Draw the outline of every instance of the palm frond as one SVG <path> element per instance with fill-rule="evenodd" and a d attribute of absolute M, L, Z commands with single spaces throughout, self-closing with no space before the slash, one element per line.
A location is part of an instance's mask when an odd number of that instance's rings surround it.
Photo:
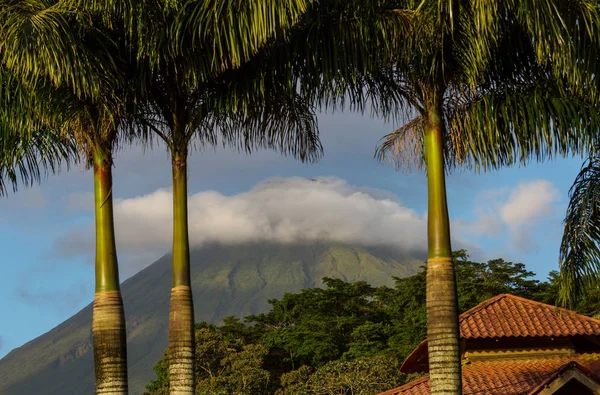
<path fill-rule="evenodd" d="M 552 73 L 557 80 L 562 79 L 571 86 L 571 89 L 578 88 L 580 94 L 585 89 L 590 87 L 597 74 L 597 51 L 600 34 L 600 16 L 597 2 L 590 0 L 512 0 L 508 1 L 488 0 L 471 1 L 475 37 L 482 51 L 471 53 L 474 58 L 486 57 L 489 51 L 485 48 L 494 48 L 504 36 L 507 25 L 520 25 L 523 33 L 518 41 L 513 42 L 517 44 L 521 41 L 528 41 L 533 47 L 536 61 L 543 65 L 552 65 Z M 477 63 L 482 65 L 486 61 Z"/>
<path fill-rule="evenodd" d="M 32 85 L 39 83 L 44 84 L 49 81 L 55 86 L 68 87 L 74 91 L 78 97 L 98 95 L 102 79 L 110 79 L 106 68 L 111 62 L 101 61 L 95 57 L 97 46 L 106 45 L 107 37 L 89 40 L 99 33 L 94 29 L 90 23 L 84 24 L 85 19 L 74 10 L 61 3 L 48 0 L 11 0 L 5 2 L 0 13 L 0 59 L 5 67 L 20 78 Z M 90 43 L 95 48 L 87 48 Z"/>
<path fill-rule="evenodd" d="M 284 34 L 285 30 L 296 23 L 311 1 L 307 0 L 272 0 L 267 2 L 260 0 L 253 0 L 236 2 L 217 0 L 188 0 L 175 15 L 175 23 L 168 23 L 169 40 L 163 41 L 168 45 L 174 44 L 175 53 L 186 54 L 187 62 L 194 64 L 189 70 L 194 80 L 202 82 L 218 73 L 238 67 L 247 62 L 270 40 L 277 39 Z M 189 48 L 195 48 L 190 53 Z"/>
<path fill-rule="evenodd" d="M 478 169 L 494 169 L 504 166 L 527 163 L 532 160 L 542 161 L 552 157 L 586 153 L 598 143 L 598 135 L 595 131 L 600 130 L 600 113 L 586 99 L 572 95 L 564 95 L 552 85 L 537 81 L 532 87 L 507 89 L 478 95 L 472 98 L 462 98 L 453 104 L 446 114 L 449 134 L 452 141 L 452 153 L 451 164 L 462 164 Z"/>
<path fill-rule="evenodd" d="M 28 187 L 36 182 L 40 182 L 47 174 L 57 172 L 63 163 L 68 167 L 73 162 L 79 159 L 76 145 L 73 140 L 64 137 L 51 130 L 40 130 L 26 137 L 7 133 L 0 134 L 0 196 L 7 194 L 7 184 L 12 184 L 13 191 L 17 190 L 19 180 Z"/>
<path fill-rule="evenodd" d="M 424 118 L 419 115 L 414 118 L 393 132 L 383 137 L 375 152 L 375 158 L 381 162 L 390 162 L 398 169 L 400 168 L 408 170 L 415 168 L 420 171 L 425 165 L 424 151 Z"/>
<path fill-rule="evenodd" d="M 152 143 L 150 138 L 152 133 L 164 140 L 171 149 L 190 141 L 201 146 L 222 144 L 242 151 L 251 152 L 259 148 L 273 149 L 285 155 L 291 155 L 302 160 L 311 161 L 317 160 L 321 155 L 322 149 L 318 136 L 316 117 L 312 105 L 289 85 L 270 70 L 259 70 L 253 67 L 243 67 L 223 73 L 219 78 L 196 87 L 179 87 L 178 101 L 172 101 L 173 86 L 160 79 L 156 80 L 151 88 L 152 98 L 140 107 L 144 124 L 143 128 L 148 143 Z M 174 135 L 175 117 L 185 124 L 185 141 L 177 141 L 181 136 Z M 186 103 L 187 112 L 177 111 L 176 103 Z"/>
<path fill-rule="evenodd" d="M 585 293 L 586 288 L 596 281 L 600 272 L 600 156 L 598 151 L 594 151 L 584 164 L 569 192 L 570 199 L 564 222 L 564 230 L 560 250 L 559 302 L 565 305 L 571 304 Z"/>
<path fill-rule="evenodd" d="M 290 96 L 286 94 L 281 95 L 271 91 L 272 95 L 257 106 L 247 107 L 235 112 L 220 112 L 216 111 L 208 116 L 202 117 L 202 125 L 198 129 L 202 131 L 196 134 L 199 141 L 214 144 L 221 139 L 223 145 L 250 153 L 258 149 L 267 149 L 274 150 L 283 155 L 290 155 L 303 161 L 313 162 L 318 160 L 322 155 L 323 151 L 319 136 L 316 115 L 309 104 L 298 94 Z"/>
<path fill-rule="evenodd" d="M 35 182 L 40 182 L 42 178 L 50 173 L 55 173 L 63 162 L 68 166 L 71 162 L 79 160 L 78 151 L 74 140 L 61 129 L 55 128 L 61 115 L 60 109 L 65 108 L 65 102 L 59 99 L 56 103 L 51 103 L 45 93 L 51 92 L 55 93 L 60 91 L 54 88 L 34 90 L 17 79 L 6 68 L 0 68 L 0 195 L 7 194 L 7 185 L 11 184 L 15 192 L 19 181 L 26 185 L 31 185 Z"/>
<path fill-rule="evenodd" d="M 413 36 L 417 30 L 415 14 L 416 3 L 408 1 L 373 0 L 357 2 L 334 1 L 320 1 L 312 6 L 297 25 L 291 30 L 285 44 L 284 52 L 275 53 L 274 60 L 286 59 L 291 68 L 290 73 L 296 85 L 303 95 L 318 104 L 324 109 L 339 110 L 347 107 L 353 110 L 364 111 L 367 102 L 378 103 L 377 113 L 386 116 L 394 115 L 401 111 L 406 98 L 399 97 L 401 90 L 390 89 L 401 86 L 394 83 L 395 76 L 392 66 L 406 61 L 412 51 L 422 49 L 409 45 L 415 42 Z"/>
<path fill-rule="evenodd" d="M 395 76 L 390 66 L 399 59 L 398 53 L 402 50 L 409 52 L 405 45 L 413 31 L 412 19 L 415 11 L 410 9 L 411 1 L 381 0 L 370 0 L 357 2 L 336 0 L 321 0 L 310 4 L 307 10 L 293 27 L 278 39 L 269 40 L 244 67 L 254 67 L 258 69 L 274 69 L 282 80 L 287 80 L 289 84 L 306 98 L 324 110 L 336 110 L 344 108 L 363 111 L 370 106 L 375 114 L 395 117 L 402 109 L 405 102 L 401 91 L 395 84 Z"/>

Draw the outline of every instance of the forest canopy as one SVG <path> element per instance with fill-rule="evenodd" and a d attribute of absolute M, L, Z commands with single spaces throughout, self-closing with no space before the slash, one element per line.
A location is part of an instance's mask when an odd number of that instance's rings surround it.
<path fill-rule="evenodd" d="M 365 282 L 348 283 L 338 279 L 323 278 L 324 288 L 305 289 L 298 293 L 285 293 L 281 299 L 268 300 L 272 308 L 266 313 L 244 317 L 226 317 L 220 325 L 196 323 L 196 389 L 199 394 L 236 394 L 259 395 L 374 394 L 400 385 L 417 377 L 398 373 L 401 363 L 426 335 L 425 270 L 415 275 L 404 278 L 395 278 L 395 287 L 374 287 Z M 536 280 L 533 272 L 528 270 L 524 264 L 506 261 L 500 258 L 482 262 L 471 261 L 466 251 L 461 250 L 454 253 L 460 313 L 464 312 L 479 303 L 499 294 L 508 293 L 554 305 L 558 296 L 558 272 L 551 271 L 546 281 Z M 168 361 L 166 355 L 154 368 L 157 378 L 148 385 L 144 395 L 168 395 Z M 600 290 L 588 290 L 588 297 L 573 307 L 576 311 L 589 316 L 597 316 L 600 297 Z"/>

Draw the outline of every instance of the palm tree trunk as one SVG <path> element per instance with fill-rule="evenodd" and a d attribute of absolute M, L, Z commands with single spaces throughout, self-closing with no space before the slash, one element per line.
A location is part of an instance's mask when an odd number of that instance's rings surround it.
<path fill-rule="evenodd" d="M 96 230 L 96 257 L 95 261 L 96 287 L 93 308 L 92 326 L 96 384 L 96 395 L 104 394 L 117 395 L 128 394 L 126 338 L 126 328 L 123 304 L 120 292 L 118 267 L 114 231 L 112 188 L 112 156 L 110 148 L 100 147 L 93 152 L 94 168 L 94 183 Z"/>
<path fill-rule="evenodd" d="M 450 228 L 446 196 L 444 165 L 444 140 L 445 128 L 442 116 L 441 93 L 427 109 L 427 121 L 425 133 L 425 147 L 428 184 L 428 252 L 426 292 L 428 349 L 431 394 L 461 394 L 461 362 L 456 283 L 451 251 Z"/>
<path fill-rule="evenodd" d="M 190 263 L 188 227 L 187 192 L 187 150 L 183 148 L 182 152 L 173 152 L 172 164 L 173 184 L 173 229 L 172 286 L 169 321 L 169 363 L 170 395 L 189 395 L 195 393 L 194 371 L 195 351 L 194 322 L 194 313 L 190 274 Z"/>

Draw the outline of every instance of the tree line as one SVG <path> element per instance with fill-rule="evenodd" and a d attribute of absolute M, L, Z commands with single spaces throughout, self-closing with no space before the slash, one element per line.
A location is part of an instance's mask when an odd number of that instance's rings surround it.
<path fill-rule="evenodd" d="M 187 206 L 188 152 L 195 146 L 220 144 L 249 152 L 266 147 L 308 162 L 322 156 L 315 113 L 320 109 L 364 111 L 368 105 L 375 114 L 402 125 L 382 140 L 375 155 L 396 164 L 423 167 L 428 177 L 428 215 L 427 314 L 432 393 L 461 393 L 457 295 L 451 252 L 445 173 L 458 166 L 485 170 L 557 156 L 593 152 L 598 143 L 598 3 L 590 0 L 467 1 L 463 0 L 250 0 L 246 1 L 200 0 L 0 0 L 0 192 L 21 180 L 29 185 L 62 163 L 83 162 L 93 169 L 96 228 L 96 284 L 92 322 L 97 393 L 127 393 L 127 357 L 124 318 L 114 234 L 112 172 L 114 154 L 123 143 L 163 141 L 171 158 L 173 194 L 173 269 L 169 326 L 170 394 L 193 394 L 196 349 L 190 275 Z M 598 270 L 593 260 L 596 226 L 574 214 L 568 238 L 580 242 L 563 245 L 562 299 L 567 300 Z"/>
<path fill-rule="evenodd" d="M 426 336 L 426 273 L 423 269 L 419 274 L 404 278 L 395 278 L 395 287 L 374 287 L 365 282 L 348 283 L 339 279 L 323 278 L 324 287 L 305 289 L 298 293 L 285 293 L 282 298 L 269 301 L 271 307 L 268 312 L 243 318 L 227 316 L 219 326 L 203 322 L 196 324 L 196 393 L 211 395 L 224 394 L 257 395 L 274 394 L 278 395 L 373 394 L 394 388 L 416 378 L 420 374 L 401 374 L 398 369 L 403 361 Z M 546 281 L 537 281 L 524 264 L 495 259 L 484 262 L 471 261 L 465 250 L 453 253 L 457 279 L 459 313 L 463 312 L 488 299 L 500 294 L 507 293 L 554 305 L 558 297 L 558 272 L 551 271 Z M 156 379 L 147 385 L 145 395 L 168 395 L 168 359 L 165 351 L 165 357 L 155 365 Z M 600 313 L 600 292 L 597 288 L 590 290 L 590 297 L 577 303 L 575 310 L 585 315 L 596 316 Z"/>

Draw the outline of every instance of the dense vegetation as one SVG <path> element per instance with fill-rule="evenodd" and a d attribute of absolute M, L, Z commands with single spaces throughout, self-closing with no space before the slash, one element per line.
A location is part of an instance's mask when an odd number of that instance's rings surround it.
<path fill-rule="evenodd" d="M 325 288 L 310 288 L 294 294 L 287 293 L 280 299 L 270 300 L 271 310 L 267 313 L 243 318 L 227 317 L 220 326 L 200 322 L 196 327 L 196 387 L 199 394 L 352 394 L 370 394 L 392 388 L 414 378 L 399 374 L 398 370 L 402 361 L 426 335 L 425 283 L 426 275 L 424 271 L 413 276 L 395 279 L 395 287 L 373 287 L 365 282 L 348 283 L 338 279 L 324 278 Z M 535 281 L 533 272 L 527 270 L 524 264 L 497 259 L 486 262 L 472 262 L 465 251 L 454 252 L 460 311 L 464 311 L 485 300 L 501 293 L 509 293 L 554 305 L 558 295 L 557 272 L 551 272 L 547 281 Z M 168 394 L 168 361 L 164 357 L 155 367 L 157 378 L 148 385 L 146 395 Z M 574 308 L 585 315 L 596 315 L 600 292 L 591 291 L 589 297 Z"/>

